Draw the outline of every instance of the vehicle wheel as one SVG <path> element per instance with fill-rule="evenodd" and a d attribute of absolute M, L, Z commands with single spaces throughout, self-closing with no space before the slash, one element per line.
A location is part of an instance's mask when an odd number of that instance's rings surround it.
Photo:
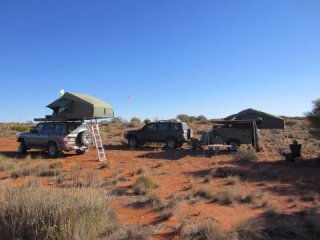
<path fill-rule="evenodd" d="M 166 147 L 170 149 L 175 149 L 177 146 L 177 141 L 173 138 L 169 138 L 171 139 L 168 139 L 166 143 Z"/>
<path fill-rule="evenodd" d="M 231 149 L 229 150 L 236 152 L 237 151 L 239 147 L 237 143 L 233 142 L 232 141 L 229 145 L 231 146 Z"/>
<path fill-rule="evenodd" d="M 176 148 L 181 148 L 183 144 L 183 142 L 178 142 Z"/>
<path fill-rule="evenodd" d="M 84 154 L 86 151 L 82 149 L 78 149 L 77 151 L 76 149 L 76 153 L 79 155 Z"/>
<path fill-rule="evenodd" d="M 60 153 L 58 148 L 56 144 L 52 142 L 48 144 L 48 153 L 49 157 L 53 158 L 57 158 L 58 157 Z"/>
<path fill-rule="evenodd" d="M 237 139 L 228 139 L 226 143 L 228 145 L 235 145 L 239 147 L 240 145 L 240 141 Z"/>
<path fill-rule="evenodd" d="M 27 152 L 27 147 L 24 140 L 21 140 L 18 148 L 17 152 L 21 154 L 26 154 Z"/>
<path fill-rule="evenodd" d="M 130 137 L 132 138 L 129 138 L 128 142 L 128 146 L 132 148 L 134 148 L 138 146 L 137 141 L 138 140 L 134 137 Z"/>
<path fill-rule="evenodd" d="M 83 131 L 85 132 L 81 132 L 78 136 L 78 140 L 80 143 L 81 144 L 84 146 L 89 147 L 93 142 L 93 138 L 92 134 L 88 131 Z"/>

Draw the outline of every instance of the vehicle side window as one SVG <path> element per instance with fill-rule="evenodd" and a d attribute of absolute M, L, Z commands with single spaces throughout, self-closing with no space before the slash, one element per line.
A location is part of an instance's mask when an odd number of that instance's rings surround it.
<path fill-rule="evenodd" d="M 40 123 L 33 129 L 36 131 L 41 132 L 42 128 L 43 130 L 44 124 Z"/>
<path fill-rule="evenodd" d="M 174 125 L 173 123 L 171 127 L 172 129 L 173 130 L 179 130 L 180 128 L 180 124 L 176 123 L 174 123 Z"/>
<path fill-rule="evenodd" d="M 57 134 L 62 135 L 66 134 L 66 125 L 64 124 L 57 124 L 55 127 L 54 132 Z"/>
<path fill-rule="evenodd" d="M 73 124 L 69 124 L 68 127 L 68 132 L 70 133 L 76 129 L 76 126 Z"/>
<path fill-rule="evenodd" d="M 54 128 L 54 124 L 45 124 L 43 128 L 42 129 L 41 133 L 46 134 L 52 133 L 52 132 Z"/>
<path fill-rule="evenodd" d="M 167 123 L 160 123 L 158 126 L 158 130 L 161 131 L 165 131 L 169 130 L 169 124 Z"/>
<path fill-rule="evenodd" d="M 156 124 L 150 124 L 146 126 L 145 129 L 145 130 L 150 131 L 156 131 Z"/>

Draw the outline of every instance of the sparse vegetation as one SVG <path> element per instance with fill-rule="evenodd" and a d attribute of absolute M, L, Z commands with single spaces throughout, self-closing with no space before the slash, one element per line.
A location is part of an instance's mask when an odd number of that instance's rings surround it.
<path fill-rule="evenodd" d="M 225 190 L 216 192 L 214 195 L 213 199 L 212 197 L 213 202 L 220 204 L 227 205 L 233 204 L 236 202 L 240 202 L 242 198 L 242 194 L 239 188 L 232 186 L 228 187 L 226 187 Z"/>
<path fill-rule="evenodd" d="M 193 223 L 193 222 L 185 224 L 182 227 L 180 235 L 183 240 L 195 239 L 202 240 L 229 240 L 233 239 L 240 240 L 271 240 L 268 234 L 263 220 L 261 219 L 257 219 L 249 220 L 245 222 L 241 223 L 236 226 L 230 231 L 225 231 L 221 229 L 217 221 L 210 219 L 205 219 L 198 223 Z"/>
<path fill-rule="evenodd" d="M 143 167 L 142 167 L 138 169 L 137 169 L 134 175 L 138 175 L 147 174 L 148 172 L 148 170 Z"/>
<path fill-rule="evenodd" d="M 283 143 L 284 135 L 283 131 L 271 131 L 260 130 L 270 159 L 266 159 L 263 153 L 253 153 L 260 161 L 252 160 L 247 146 L 242 146 L 244 155 L 233 155 L 208 156 L 202 152 L 189 152 L 186 146 L 176 151 L 165 151 L 156 144 L 141 148 L 137 151 L 125 150 L 121 143 L 126 125 L 122 123 L 101 123 L 103 130 L 103 137 L 110 146 L 108 161 L 102 162 L 88 161 L 96 155 L 91 149 L 88 159 L 67 154 L 65 160 L 57 160 L 42 158 L 35 150 L 25 155 L 14 153 L 16 146 L 2 148 L 0 158 L 0 179 L 1 189 L 11 185 L 16 185 L 23 189 L 29 188 L 36 192 L 41 190 L 49 195 L 48 192 L 81 196 L 91 190 L 101 193 L 105 196 L 110 195 L 115 210 L 130 220 L 136 218 L 140 225 L 108 228 L 97 235 L 93 234 L 91 239 L 146 239 L 150 237 L 170 238 L 171 229 L 179 235 L 172 239 L 219 239 L 223 240 L 286 239 L 305 239 L 316 240 L 320 239 L 319 193 L 317 172 L 319 167 L 319 141 L 310 135 L 306 118 L 288 118 L 287 133 L 292 137 L 289 142 L 296 139 L 303 145 L 301 163 L 294 165 L 284 164 L 277 154 L 278 147 L 288 147 L 288 142 Z M 253 219 L 228 227 L 225 222 L 236 222 L 239 211 L 247 211 L 242 217 L 252 216 Z M 195 134 L 211 126 L 195 120 L 192 124 Z M 7 193 L 0 189 L 0 218 L 2 218 L 2 206 Z M 0 235 L 14 230 L 0 222 Z M 260 215 L 262 211 L 274 207 L 280 212 Z M 37 237 L 17 235 L 16 239 L 37 239 Z M 181 226 L 170 227 L 181 217 Z M 55 234 L 58 226 L 49 230 Z M 161 184 L 158 190 L 156 180 Z M 210 212 L 210 207 L 218 210 Z M 172 161 L 172 155 L 178 160 Z M 11 232 L 8 239 L 13 239 Z M 19 221 L 16 216 L 14 224 Z M 8 139 L 0 139 L 5 143 Z M 281 204 L 276 204 L 280 198 Z M 102 184 L 99 176 L 103 177 Z M 172 193 L 177 196 L 169 197 Z M 314 207 L 315 212 L 309 211 Z M 72 215 L 69 220 L 74 221 Z M 25 228 L 32 228 L 25 224 Z M 14 133 L 11 127 L 7 128 Z M 109 203 L 104 200 L 105 206 Z M 27 222 L 24 217 L 21 221 Z M 236 214 L 224 214 L 230 212 Z M 47 217 L 49 213 L 42 215 Z M 282 206 L 286 207 L 284 212 Z"/>
<path fill-rule="evenodd" d="M 182 240 L 195 240 L 193 239 L 202 240 L 224 240 L 226 236 L 224 232 L 220 229 L 216 221 L 215 221 L 211 219 L 205 219 L 199 223 L 195 223 L 183 224 L 180 235 Z"/>
<path fill-rule="evenodd" d="M 311 127 L 311 132 L 315 137 L 320 138 L 320 99 L 318 99 L 313 102 L 314 105 L 312 111 L 308 112 L 306 115 Z"/>
<path fill-rule="evenodd" d="M 228 176 L 225 181 L 226 181 L 226 185 L 235 185 L 240 183 L 241 182 L 241 178 L 238 176 Z"/>
<path fill-rule="evenodd" d="M 3 171 L 10 171 L 15 168 L 15 164 L 13 160 L 13 159 L 8 158 L 4 156 L 0 155 L 0 172 Z"/>
<path fill-rule="evenodd" d="M 21 132 L 25 132 L 29 131 L 31 126 L 30 125 L 20 124 L 15 124 L 10 128 L 14 131 Z"/>

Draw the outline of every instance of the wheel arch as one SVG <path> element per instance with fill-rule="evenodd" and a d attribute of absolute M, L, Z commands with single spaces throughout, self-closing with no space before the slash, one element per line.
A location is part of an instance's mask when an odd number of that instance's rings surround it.
<path fill-rule="evenodd" d="M 236 138 L 229 138 L 228 140 L 227 138 L 226 144 L 228 144 L 228 145 L 234 142 L 235 143 L 239 146 L 241 145 L 241 143 L 240 139 Z"/>

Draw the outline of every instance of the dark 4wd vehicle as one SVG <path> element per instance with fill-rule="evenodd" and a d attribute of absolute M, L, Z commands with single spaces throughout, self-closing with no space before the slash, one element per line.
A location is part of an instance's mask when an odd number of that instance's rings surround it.
<path fill-rule="evenodd" d="M 30 132 L 20 133 L 17 137 L 17 141 L 20 143 L 18 149 L 18 153 L 26 153 L 30 149 L 38 149 L 42 150 L 47 151 L 50 157 L 58 157 L 62 151 L 68 151 L 75 150 L 77 154 L 83 154 L 93 142 L 93 137 L 87 125 L 80 122 L 42 122 L 37 124 L 35 128 L 31 129 Z"/>
<path fill-rule="evenodd" d="M 131 147 L 136 147 L 143 144 L 152 142 L 156 142 L 165 143 L 167 148 L 173 149 L 181 147 L 183 143 L 184 143 L 192 139 L 192 131 L 187 124 L 182 122 L 165 121 L 156 122 L 150 123 L 146 125 L 141 129 L 137 130 L 127 131 L 124 133 L 124 137 L 128 140 L 128 145 Z"/>

